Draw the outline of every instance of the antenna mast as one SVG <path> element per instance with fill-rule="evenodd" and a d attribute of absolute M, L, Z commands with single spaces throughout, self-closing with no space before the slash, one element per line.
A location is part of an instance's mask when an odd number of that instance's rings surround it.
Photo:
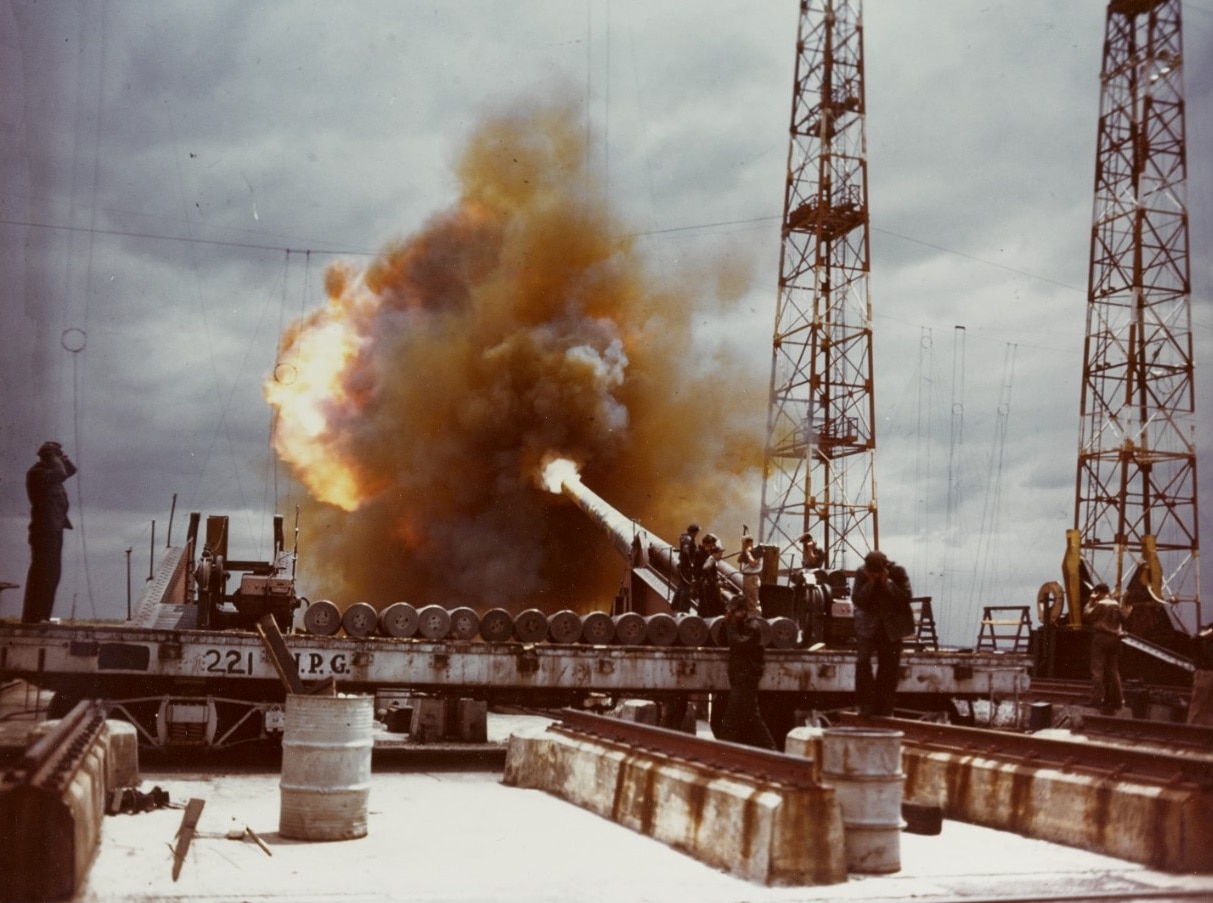
<path fill-rule="evenodd" d="M 1076 490 L 1075 523 L 1083 555 L 1099 579 L 1123 590 L 1139 564 L 1146 565 L 1154 594 L 1195 606 L 1197 631 L 1200 621 L 1196 456 L 1184 113 L 1180 0 L 1113 0 L 1108 4 L 1103 57 Z"/>
<path fill-rule="evenodd" d="M 875 444 L 868 213 L 861 1 L 857 0 L 802 0 L 801 6 L 783 219 L 779 286 L 774 337 L 759 540 L 782 549 L 781 567 L 799 567 L 797 540 L 803 532 L 812 532 L 825 554 L 828 569 L 852 567 L 878 543 L 874 463 Z"/>

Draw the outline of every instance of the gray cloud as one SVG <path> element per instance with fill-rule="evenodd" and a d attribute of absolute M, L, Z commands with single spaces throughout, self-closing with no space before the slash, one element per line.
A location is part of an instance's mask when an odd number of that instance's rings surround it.
<path fill-rule="evenodd" d="M 590 134 L 589 167 L 661 281 L 703 272 L 694 322 L 701 374 L 723 365 L 752 374 L 750 422 L 761 425 L 769 363 L 797 5 L 660 2 L 475 4 L 181 3 L 51 4 L 15 1 L 0 8 L 0 221 L 0 274 L 7 349 L 0 360 L 0 578 L 23 583 L 26 560 L 23 473 L 41 439 L 58 436 L 84 465 L 73 501 L 84 522 L 66 559 L 77 573 L 87 547 L 92 599 L 66 579 L 57 611 L 122 613 L 124 549 L 144 560 L 153 516 L 162 542 L 168 506 L 235 515 L 241 554 L 265 553 L 272 509 L 291 510 L 302 494 L 268 450 L 271 413 L 260 395 L 284 325 L 323 303 L 322 271 L 341 249 L 356 267 L 389 242 L 411 235 L 457 196 L 456 157 L 483 117 L 537 98 L 571 97 Z M 938 591 L 944 568 L 998 571 L 999 602 L 1017 604 L 1054 576 L 1071 511 L 1104 2 L 985 4 L 936 0 L 865 5 L 865 31 L 882 537 L 895 556 L 915 563 L 919 591 Z M 1213 383 L 1213 10 L 1204 0 L 1184 4 L 1197 403 L 1207 410 Z M 955 325 L 966 326 L 964 438 L 953 528 L 977 532 L 991 492 L 991 457 L 1001 454 L 1001 510 L 984 550 L 944 535 Z M 997 412 L 1007 343 L 1018 349 L 1004 444 L 996 448 Z M 757 520 L 757 476 L 720 504 L 721 518 Z M 977 603 L 956 603 L 949 612 L 961 640 Z M 87 332 L 83 353 L 61 348 L 64 329 Z M 981 582 L 968 574 L 951 585 L 963 599 Z M 1209 437 L 1201 433 L 1201 468 L 1209 484 Z M 664 512 L 628 511 L 656 523 Z"/>

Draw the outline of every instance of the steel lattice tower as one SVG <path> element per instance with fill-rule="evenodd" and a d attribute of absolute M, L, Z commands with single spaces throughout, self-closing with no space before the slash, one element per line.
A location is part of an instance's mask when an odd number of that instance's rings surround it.
<path fill-rule="evenodd" d="M 781 567 L 799 566 L 798 536 L 810 530 L 825 553 L 828 568 L 852 567 L 878 542 L 874 465 L 875 448 L 864 83 L 861 3 L 857 0 L 802 0 L 800 17 L 783 218 L 779 289 L 774 334 L 760 534 L 760 541 L 782 549 Z"/>
<path fill-rule="evenodd" d="M 1098 578 L 1122 590 L 1139 563 L 1153 564 L 1152 545 L 1157 547 L 1156 572 L 1151 578 L 1155 592 L 1168 599 L 1196 603 L 1197 629 L 1200 616 L 1195 422 L 1190 287 L 1180 0 L 1112 0 L 1107 8 L 1095 181 L 1075 514 L 1083 555 Z"/>

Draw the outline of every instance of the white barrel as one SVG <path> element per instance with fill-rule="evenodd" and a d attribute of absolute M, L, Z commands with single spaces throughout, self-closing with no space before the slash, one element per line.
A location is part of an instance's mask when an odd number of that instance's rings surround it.
<path fill-rule="evenodd" d="M 279 835 L 296 840 L 329 841 L 360 838 L 367 834 L 367 813 L 371 774 L 372 735 L 374 696 L 315 696 L 288 693 L 282 752 Z"/>
<path fill-rule="evenodd" d="M 823 784 L 833 787 L 842 812 L 848 871 L 861 873 L 892 873 L 900 870 L 901 801 L 904 776 L 901 770 L 901 730 L 845 726 L 825 729 L 822 736 L 821 780 Z"/>
<path fill-rule="evenodd" d="M 348 636 L 358 638 L 366 637 L 376 630 L 379 620 L 379 612 L 368 602 L 356 602 L 347 608 L 342 617 L 342 627 Z"/>

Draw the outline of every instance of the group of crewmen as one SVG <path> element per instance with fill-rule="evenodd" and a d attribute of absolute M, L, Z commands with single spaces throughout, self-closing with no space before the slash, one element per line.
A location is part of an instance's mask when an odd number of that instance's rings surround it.
<path fill-rule="evenodd" d="M 737 566 L 742 576 L 742 593 L 731 596 L 726 607 L 722 596 L 718 566 L 725 553 L 717 535 L 709 532 L 698 545 L 699 524 L 691 523 L 680 536 L 677 566 L 679 579 L 672 605 L 676 613 L 688 613 L 696 600 L 698 613 L 706 618 L 724 615 L 729 657 L 728 661 L 729 691 L 723 719 L 714 719 L 713 728 L 718 738 L 770 749 L 777 748 L 759 711 L 757 689 L 765 666 L 761 636 L 759 592 L 761 584 L 762 559 L 755 550 L 754 537 L 744 530 Z M 911 604 L 912 590 L 906 569 L 892 560 L 878 549 L 866 555 L 863 566 L 856 572 L 852 591 L 857 649 L 855 695 L 860 715 L 892 715 L 899 674 L 902 640 L 914 632 L 915 624 Z M 824 579 L 825 555 L 807 532 L 797 540 L 802 544 L 804 569 Z"/>

